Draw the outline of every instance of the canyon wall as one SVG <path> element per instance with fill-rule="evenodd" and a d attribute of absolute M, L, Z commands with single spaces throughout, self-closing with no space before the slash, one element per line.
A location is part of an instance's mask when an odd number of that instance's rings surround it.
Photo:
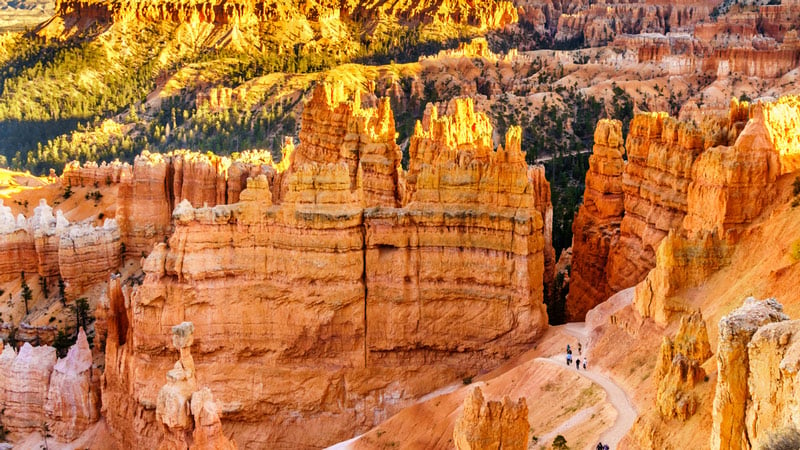
<path fill-rule="evenodd" d="M 172 325 L 191 319 L 195 328 L 192 350 L 198 386 L 210 387 L 219 406 L 222 431 L 241 447 L 317 448 L 349 437 L 376 424 L 424 394 L 440 386 L 490 368 L 529 347 L 547 325 L 543 300 L 546 242 L 542 212 L 551 207 L 542 170 L 528 168 L 520 146 L 521 130 L 512 127 L 503 146 L 492 149 L 489 118 L 473 109 L 472 100 L 456 100 L 451 115 L 439 116 L 435 111 L 414 131 L 409 173 L 397 170 L 392 113 L 386 101 L 365 109 L 358 100 L 345 101 L 340 87 L 320 84 L 305 109 L 301 141 L 289 155 L 290 165 L 249 179 L 238 203 L 203 207 L 181 200 L 172 214 L 175 230 L 166 243 L 158 243 L 144 262 L 144 283 L 127 295 L 117 279 L 110 280 L 107 308 L 106 370 L 103 383 L 104 414 L 113 434 L 123 445 L 153 447 L 166 435 L 158 425 L 158 388 L 172 363 L 166 338 Z"/>
<path fill-rule="evenodd" d="M 556 42 L 578 42 L 593 47 L 604 45 L 620 34 L 664 33 L 677 30 L 688 30 L 700 21 L 708 18 L 715 2 L 688 4 L 667 4 L 612 2 L 612 3 L 591 5 L 573 13 L 563 14 L 558 18 L 557 32 L 554 38 Z"/>
<path fill-rule="evenodd" d="M 789 423 L 792 414 L 783 415 L 779 421 L 766 423 L 757 419 L 757 414 L 768 404 L 779 411 L 784 408 L 795 406 L 789 399 L 789 404 L 779 403 L 775 394 L 783 390 L 772 391 L 768 389 L 786 386 L 791 392 L 795 377 L 779 357 L 788 344 L 788 334 L 779 332 L 788 327 L 796 329 L 796 321 L 784 326 L 781 322 L 789 319 L 782 311 L 782 305 L 774 299 L 759 301 L 749 297 L 741 307 L 720 320 L 717 355 L 718 375 L 713 407 L 713 421 L 710 442 L 711 450 L 737 450 L 753 448 L 750 440 Z M 754 379 L 756 375 L 771 374 L 763 379 Z M 787 337 L 775 340 L 776 333 Z M 766 413 L 764 419 L 777 417 Z M 759 333 L 759 339 L 754 341 L 755 333 Z M 788 379 L 782 375 L 787 368 Z M 775 353 L 765 353 L 773 350 L 782 350 Z M 790 356 L 796 363 L 796 356 Z M 766 325 L 777 323 L 771 327 Z"/>
<path fill-rule="evenodd" d="M 618 243 L 620 227 L 624 212 L 622 176 L 625 165 L 621 121 L 601 119 L 595 129 L 593 153 L 590 157 L 583 203 L 580 207 L 572 225 L 573 237 L 572 248 L 573 260 L 569 289 L 569 295 L 566 310 L 568 321 L 581 320 L 589 310 L 612 295 L 616 291 L 609 286 L 607 270 L 609 250 Z"/>
<path fill-rule="evenodd" d="M 19 279 L 22 271 L 51 279 L 60 278 L 64 280 L 68 297 L 73 298 L 93 283 L 105 280 L 109 274 L 120 265 L 120 235 L 116 220 L 106 219 L 103 226 L 95 227 L 89 224 L 70 224 L 59 210 L 53 215 L 53 209 L 42 199 L 30 220 L 21 215 L 14 219 L 9 208 L 0 204 L 0 245 L 3 263 L 0 263 L 0 281 L 9 281 Z"/>
<path fill-rule="evenodd" d="M 788 98 L 757 109 L 749 123 L 751 105 L 733 100 L 726 117 L 710 116 L 700 123 L 676 120 L 663 113 L 644 113 L 636 115 L 632 121 L 625 148 L 627 159 L 620 178 L 616 167 L 606 164 L 603 169 L 607 174 L 591 168 L 587 175 L 587 186 L 584 203 L 573 225 L 575 252 L 584 256 L 575 257 L 567 309 L 573 320 L 580 320 L 588 309 L 608 298 L 612 293 L 636 285 L 650 275 L 648 282 L 637 287 L 637 302 L 643 315 L 653 317 L 656 309 L 667 310 L 650 301 L 653 280 L 664 288 L 662 271 L 670 264 L 680 266 L 689 264 L 706 267 L 690 276 L 699 281 L 725 264 L 726 247 L 711 226 L 698 224 L 713 219 L 701 218 L 718 210 L 730 210 L 732 219 L 747 222 L 757 215 L 770 191 L 766 182 L 741 182 L 749 176 L 757 177 L 755 172 L 727 175 L 726 170 L 762 170 L 768 166 L 767 156 L 776 152 L 765 147 L 764 140 L 752 136 L 767 133 L 757 117 L 765 111 L 793 111 L 795 100 Z M 684 226 L 684 219 L 699 233 L 695 244 L 680 245 L 681 234 L 676 231 Z M 743 218 L 732 218 L 736 207 L 750 208 Z M 759 201 L 737 203 L 742 196 L 759 197 Z M 708 248 L 705 259 L 697 258 L 698 248 Z M 601 122 L 597 129 L 605 136 L 607 125 Z M 598 205 L 606 205 L 607 212 L 594 212 Z M 785 138 L 783 147 L 792 147 L 794 141 Z M 665 238 L 676 245 L 661 245 Z M 737 161 L 721 163 L 723 157 Z M 728 206 L 715 206 L 721 200 Z M 623 209 L 619 204 L 620 189 Z M 730 196 L 720 195 L 730 190 Z M 621 156 L 616 165 L 622 165 Z M 772 119 L 779 123 L 784 119 Z"/>
<path fill-rule="evenodd" d="M 771 103 L 755 105 L 750 112 L 751 117 L 732 145 L 720 145 L 704 151 L 692 166 L 692 177 L 687 196 L 687 213 L 679 227 L 674 228 L 658 249 L 655 267 L 641 284 L 637 285 L 634 303 L 640 314 L 665 324 L 674 313 L 687 310 L 682 300 L 674 295 L 680 290 L 697 285 L 728 263 L 731 251 L 743 229 L 761 214 L 775 196 L 777 178 L 782 175 L 796 170 L 800 146 L 795 127 L 800 121 L 800 99 L 788 96 Z"/>
<path fill-rule="evenodd" d="M 161 23 L 178 25 L 178 33 L 197 38 L 204 45 L 233 45 L 240 50 L 255 43 L 265 44 L 293 50 L 297 43 L 310 51 L 332 46 L 349 54 L 359 47 L 351 42 L 361 36 L 351 36 L 351 24 L 357 23 L 367 36 L 385 35 L 393 26 L 416 26 L 434 33 L 456 36 L 465 28 L 481 32 L 501 28 L 518 21 L 518 10 L 512 2 L 504 0 L 493 0 L 481 2 L 455 2 L 440 0 L 362 3 L 353 1 L 334 3 L 316 0 L 302 3 L 255 0 L 236 0 L 197 2 L 184 1 L 166 2 L 158 0 L 131 2 L 111 2 L 103 0 L 57 0 L 56 5 L 56 16 L 35 30 L 41 35 L 66 37 L 98 25 L 107 26 L 116 23 Z M 254 40 L 242 39 L 243 34 Z"/>
<path fill-rule="evenodd" d="M 153 154 L 146 151 L 136 157 L 133 166 L 125 166 L 120 170 L 117 213 L 121 239 L 125 246 L 126 255 L 136 257 L 147 255 L 155 243 L 162 242 L 172 233 L 171 210 L 184 199 L 196 206 L 236 203 L 248 177 L 253 177 L 265 172 L 272 162 L 271 154 L 266 151 L 241 152 L 236 158 L 223 157 L 186 151 L 176 151 L 165 154 Z M 76 178 L 73 174 L 67 180 Z"/>

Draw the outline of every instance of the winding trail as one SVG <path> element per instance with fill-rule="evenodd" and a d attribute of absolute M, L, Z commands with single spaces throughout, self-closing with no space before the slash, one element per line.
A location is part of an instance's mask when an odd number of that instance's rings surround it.
<path fill-rule="evenodd" d="M 611 449 L 615 449 L 631 428 L 638 415 L 633 404 L 620 386 L 607 376 L 592 369 L 591 360 L 586 370 L 577 370 L 573 364 L 567 368 L 596 383 L 606 391 L 609 401 L 617 411 L 617 417 L 613 425 L 600 435 L 600 441 L 609 445 Z M 566 323 L 562 329 L 565 333 L 574 337 L 585 343 L 589 335 L 583 322 Z M 566 366 L 566 354 L 559 354 L 546 358 L 540 357 L 535 360 L 564 367 Z"/>

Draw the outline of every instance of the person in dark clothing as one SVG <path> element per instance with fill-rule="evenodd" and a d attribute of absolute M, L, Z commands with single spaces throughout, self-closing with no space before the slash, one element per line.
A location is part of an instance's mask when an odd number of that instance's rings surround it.
<path fill-rule="evenodd" d="M 603 445 L 603 450 L 609 450 L 609 446 L 606 444 Z"/>
<path fill-rule="evenodd" d="M 576 358 L 576 369 L 579 370 L 580 370 L 580 358 Z"/>
<path fill-rule="evenodd" d="M 582 345 L 580 341 L 578 344 L 578 350 L 579 356 L 582 352 Z"/>
<path fill-rule="evenodd" d="M 572 353 L 572 352 L 571 348 L 569 344 L 567 344 L 566 353 L 571 355 Z"/>
<path fill-rule="evenodd" d="M 604 444 L 603 446 L 602 442 L 598 442 L 597 447 L 596 445 L 596 450 L 603 450 Z"/>

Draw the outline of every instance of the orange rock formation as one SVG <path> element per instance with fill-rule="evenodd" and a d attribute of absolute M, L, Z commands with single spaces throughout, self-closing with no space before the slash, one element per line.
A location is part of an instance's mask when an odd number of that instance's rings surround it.
<path fill-rule="evenodd" d="M 22 346 L 18 354 L 8 344 L 0 356 L 0 406 L 3 410 L 3 426 L 8 430 L 18 432 L 40 431 L 41 424 L 47 422 L 51 431 L 57 438 L 68 441 L 78 436 L 99 418 L 98 374 L 93 372 L 90 351 L 85 333 L 81 329 L 76 343 L 65 358 L 57 360 L 55 348 L 47 346 L 32 347 L 28 342 Z"/>
<path fill-rule="evenodd" d="M 697 397 L 691 392 L 695 385 L 703 381 L 706 374 L 701 365 L 712 355 L 705 324 L 699 312 L 682 317 L 679 329 L 673 341 L 665 336 L 661 346 L 659 359 L 654 378 L 658 384 L 656 403 L 660 413 L 667 418 L 677 417 L 684 422 L 695 413 L 698 405 Z"/>
<path fill-rule="evenodd" d="M 525 398 L 521 397 L 516 404 L 507 397 L 501 402 L 497 401 L 485 401 L 480 387 L 476 387 L 465 399 L 462 414 L 456 422 L 453 434 L 453 440 L 457 449 L 462 450 L 523 450 L 528 448 L 530 426 L 528 422 L 528 409 Z"/>
<path fill-rule="evenodd" d="M 487 116 L 474 111 L 470 100 L 456 101 L 453 116 L 432 116 L 414 132 L 409 174 L 397 173 L 392 112 L 383 100 L 377 109 L 361 109 L 358 100 L 345 103 L 335 87 L 320 86 L 305 110 L 302 138 L 282 173 L 267 172 L 250 179 L 237 204 L 198 207 L 185 200 L 172 213 L 175 229 L 167 244 L 158 243 L 144 263 L 145 283 L 129 295 L 112 278 L 108 294 L 106 360 L 103 395 L 107 423 L 123 445 L 155 446 L 167 432 L 155 426 L 161 375 L 172 365 L 164 336 L 171 324 L 190 318 L 196 326 L 193 351 L 198 383 L 214 391 L 226 435 L 235 423 L 237 445 L 277 448 L 317 447 L 343 439 L 380 421 L 429 390 L 496 365 L 498 358 L 514 355 L 528 347 L 547 325 L 542 296 L 546 245 L 542 213 L 550 207 L 542 170 L 529 170 L 520 147 L 520 129 L 511 128 L 504 145 L 493 151 Z M 346 134 L 330 125 L 344 119 Z M 217 428 L 212 416 L 204 426 Z M 309 425 L 320 431 L 309 435 Z"/>
<path fill-rule="evenodd" d="M 727 253 L 738 228 L 758 216 L 771 195 L 777 176 L 796 167 L 798 147 L 794 123 L 798 121 L 796 97 L 786 97 L 775 102 L 755 107 L 733 100 L 727 117 L 710 117 L 698 125 L 688 121 L 677 121 L 661 113 L 638 114 L 632 121 L 626 147 L 628 158 L 622 177 L 624 210 L 616 238 L 616 218 L 599 221 L 597 212 L 589 219 L 589 206 L 584 206 L 574 224 L 575 252 L 593 255 L 576 257 L 572 277 L 573 285 L 567 307 L 574 319 L 582 318 L 582 311 L 605 300 L 611 293 L 633 286 L 647 278 L 637 289 L 636 304 L 642 314 L 664 323 L 672 312 L 691 312 L 679 305 L 669 305 L 669 297 L 680 289 L 698 283 L 727 263 Z M 596 171 L 587 173 L 586 203 L 599 204 L 594 198 Z M 588 236 L 608 236 L 608 246 L 602 240 L 583 248 Z M 603 186 L 610 194 L 615 188 L 611 183 Z"/>
<path fill-rule="evenodd" d="M 80 328 L 76 343 L 70 348 L 66 356 L 55 363 L 50 377 L 47 398 L 44 408 L 51 432 L 62 441 L 69 442 L 76 438 L 99 419 L 99 371 L 92 368 L 92 354 L 84 329 Z"/>
<path fill-rule="evenodd" d="M 713 406 L 713 421 L 710 448 L 714 450 L 735 450 L 751 448 L 749 436 L 754 430 L 756 434 L 777 428 L 778 423 L 771 423 L 765 427 L 763 422 L 754 419 L 757 410 L 770 402 L 774 394 L 770 390 L 766 398 L 761 397 L 756 400 L 758 407 L 756 411 L 752 409 L 753 402 L 748 390 L 751 375 L 751 366 L 749 345 L 755 334 L 767 324 L 783 321 L 789 319 L 782 311 L 782 306 L 774 299 L 758 301 L 751 297 L 745 300 L 744 305 L 721 319 L 719 326 L 719 339 L 717 353 L 718 376 Z M 760 354 L 756 361 L 770 361 L 766 366 L 755 366 L 757 373 L 779 371 L 781 363 L 774 355 Z M 767 335 L 761 334 L 759 338 L 759 345 L 751 350 L 753 354 L 758 354 L 760 350 L 773 350 L 768 343 L 772 340 Z M 763 388 L 772 387 L 771 376 L 764 380 L 753 380 L 752 387 L 754 391 L 763 392 Z M 748 412 L 752 421 L 745 421 Z M 767 386 L 758 386 L 764 382 Z M 778 404 L 773 405 L 780 408 Z"/>
<path fill-rule="evenodd" d="M 586 188 L 583 202 L 573 222 L 572 268 L 566 314 L 569 320 L 582 320 L 587 311 L 612 295 L 616 290 L 609 287 L 608 278 L 611 275 L 606 272 L 609 250 L 616 245 L 619 238 L 620 225 L 624 211 L 622 181 L 622 176 L 625 165 L 623 160 L 624 150 L 622 139 L 622 125 L 619 121 L 602 119 L 595 130 L 593 153 L 589 161 L 590 167 L 586 176 Z"/>
<path fill-rule="evenodd" d="M 692 166 L 692 178 L 687 197 L 687 213 L 680 227 L 676 227 L 658 249 L 655 268 L 636 289 L 635 306 L 643 316 L 655 318 L 658 322 L 665 323 L 673 313 L 687 310 L 682 300 L 673 296 L 681 289 L 696 286 L 713 273 L 728 264 L 730 249 L 738 240 L 738 235 L 744 227 L 758 217 L 773 198 L 777 179 L 781 175 L 797 169 L 797 159 L 800 152 L 800 144 L 794 124 L 800 123 L 800 101 L 795 97 L 785 97 L 773 103 L 755 106 L 751 112 L 752 116 L 732 146 L 720 145 L 704 151 Z"/>
<path fill-rule="evenodd" d="M 244 152 L 236 159 L 184 151 L 176 151 L 164 155 L 145 152 L 136 158 L 132 167 L 126 165 L 121 169 L 117 218 L 119 223 L 121 239 L 129 256 L 138 257 L 151 251 L 153 244 L 163 241 L 172 232 L 171 211 L 184 199 L 196 206 L 236 203 L 249 178 L 261 174 L 272 161 L 271 155 L 267 151 Z"/>

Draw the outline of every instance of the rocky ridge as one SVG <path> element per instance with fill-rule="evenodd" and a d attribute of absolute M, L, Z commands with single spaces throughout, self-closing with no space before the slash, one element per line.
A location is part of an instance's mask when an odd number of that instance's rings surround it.
<path fill-rule="evenodd" d="M 655 318 L 659 323 L 665 323 L 673 313 L 686 309 L 680 300 L 673 295 L 681 289 L 696 286 L 729 262 L 730 249 L 736 244 L 743 229 L 761 214 L 774 197 L 778 177 L 794 170 L 800 147 L 793 127 L 781 125 L 796 123 L 800 114 L 800 104 L 796 97 L 786 97 L 770 104 L 758 105 L 751 110 L 751 117 L 733 145 L 722 145 L 710 148 L 698 157 L 692 168 L 692 178 L 687 197 L 687 213 L 680 227 L 673 229 L 658 249 L 655 268 L 637 288 L 635 305 L 643 316 Z"/>
<path fill-rule="evenodd" d="M 584 317 L 586 312 L 617 291 L 611 287 L 608 280 L 613 274 L 606 271 L 609 251 L 618 244 L 621 223 L 625 212 L 622 180 L 625 167 L 621 122 L 602 119 L 598 124 L 595 131 L 593 152 L 589 161 L 590 166 L 586 176 L 586 187 L 583 201 L 573 222 L 572 265 L 567 306 L 567 317 L 571 320 L 578 320 Z"/>
<path fill-rule="evenodd" d="M 3 251 L 5 265 L 0 265 L 0 280 L 7 281 L 19 278 L 21 272 L 38 275 L 45 278 L 63 278 L 69 297 L 83 291 L 85 287 L 103 280 L 119 266 L 121 238 L 116 219 L 106 219 L 102 227 L 95 227 L 90 224 L 70 224 L 60 210 L 53 214 L 53 209 L 43 199 L 35 209 L 32 217 L 28 219 L 21 215 L 14 219 L 10 209 L 0 203 L 0 247 Z"/>
<path fill-rule="evenodd" d="M 108 326 L 103 396 L 106 419 L 116 438 L 127 445 L 152 445 L 165 434 L 157 426 L 157 378 L 171 366 L 163 337 L 170 324 L 191 317 L 195 327 L 193 356 L 198 384 L 211 387 L 221 408 L 222 430 L 235 425 L 237 444 L 278 448 L 317 447 L 322 442 L 335 442 L 378 422 L 426 392 L 449 381 L 494 366 L 496 359 L 521 352 L 545 329 L 546 315 L 542 301 L 546 243 L 542 213 L 551 207 L 542 170 L 529 169 L 521 150 L 519 129 L 511 129 L 503 146 L 492 149 L 489 120 L 466 99 L 452 104 L 453 115 L 439 116 L 434 108 L 414 134 L 408 174 L 397 170 L 392 113 L 384 100 L 375 108 L 362 108 L 357 93 L 353 101 L 343 100 L 340 87 L 320 85 L 306 109 L 300 143 L 287 155 L 291 163 L 280 172 L 268 170 L 250 179 L 237 204 L 196 207 L 184 199 L 172 213 L 175 229 L 167 244 L 159 243 L 144 262 L 144 284 L 128 294 L 112 279 L 106 315 Z M 255 375 L 260 388 L 243 397 L 236 393 Z M 298 390 L 286 373 L 303 374 L 303 389 Z M 316 423 L 320 433 L 308 435 L 309 423 Z M 301 421 L 287 411 L 300 411 Z"/>
<path fill-rule="evenodd" d="M 587 258 L 579 258 L 572 278 L 577 280 L 567 307 L 579 311 L 578 305 L 596 305 L 612 293 L 638 284 L 636 304 L 642 314 L 665 324 L 668 316 L 683 309 L 676 306 L 667 306 L 668 298 L 680 289 L 697 284 L 726 264 L 730 248 L 735 244 L 738 230 L 750 223 L 761 213 L 771 197 L 778 176 L 794 169 L 798 150 L 793 125 L 797 118 L 797 99 L 789 95 L 774 102 L 753 106 L 733 100 L 726 117 L 710 117 L 698 126 L 689 121 L 677 121 L 661 113 L 638 114 L 632 121 L 626 147 L 628 158 L 622 176 L 624 210 L 618 227 L 603 232 L 620 234 L 607 249 L 598 249 L 591 252 L 606 259 L 593 263 Z M 603 225 L 575 228 L 575 251 L 581 252 L 583 237 L 606 229 Z M 587 186 L 602 178 L 591 171 L 587 175 Z M 594 292 L 584 286 L 608 287 L 601 292 Z M 576 224 L 581 225 L 585 213 L 580 213 Z"/>

